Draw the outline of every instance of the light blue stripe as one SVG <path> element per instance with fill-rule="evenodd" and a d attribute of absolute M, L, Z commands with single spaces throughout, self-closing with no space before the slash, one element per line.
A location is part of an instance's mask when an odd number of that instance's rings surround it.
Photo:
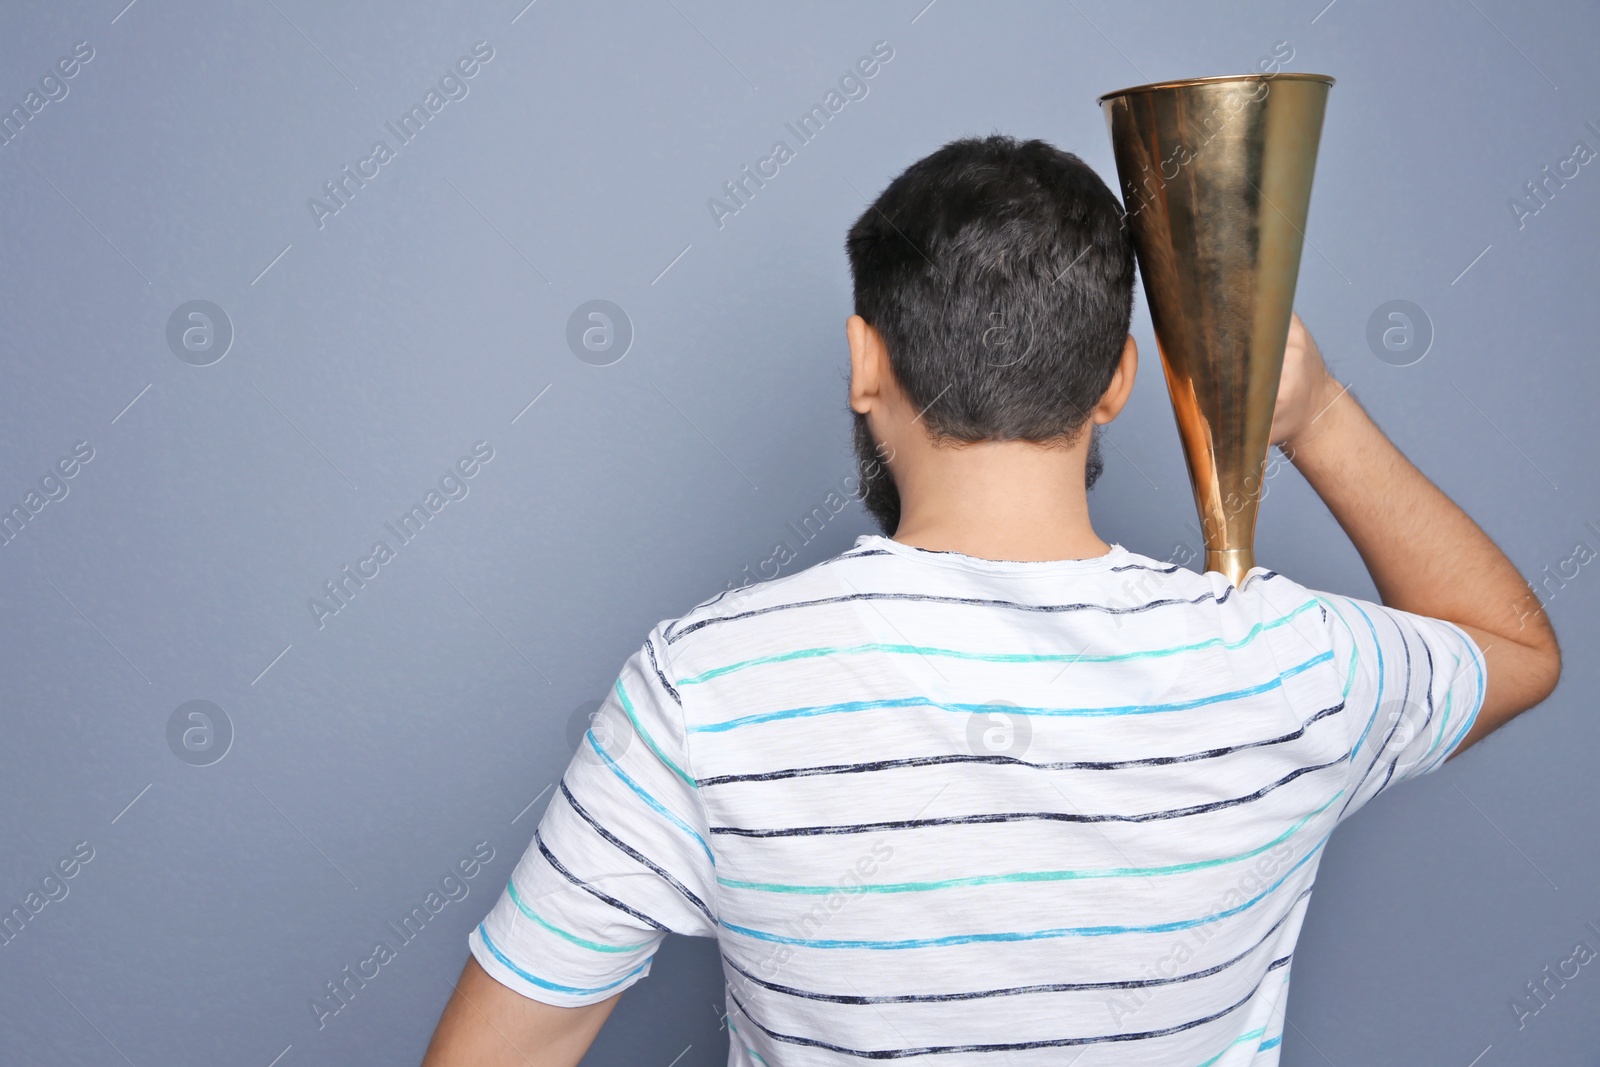
<path fill-rule="evenodd" d="M 1475 709 L 1465 720 L 1451 742 L 1440 751 L 1439 755 L 1429 769 L 1431 770 L 1448 757 L 1453 752 L 1473 726 L 1478 716 L 1478 709 Z"/>
<path fill-rule="evenodd" d="M 1198 1067 L 1211 1067 L 1232 1049 L 1245 1042 L 1263 1036 L 1265 1032 L 1265 1026 L 1238 1036 L 1232 1041 L 1220 1052 L 1198 1065 Z"/>
<path fill-rule="evenodd" d="M 600 745 L 591 728 L 586 734 L 586 738 L 593 749 L 624 784 L 642 799 L 654 810 L 691 837 L 698 843 L 714 866 L 715 860 L 707 843 L 701 835 L 632 780 Z"/>
<path fill-rule="evenodd" d="M 563 985 L 540 978 L 522 969 L 513 963 L 493 943 L 488 934 L 484 923 L 479 923 L 478 932 L 484 944 L 498 961 L 520 977 L 542 988 L 568 994 L 582 996 L 597 994 L 616 987 L 643 971 L 653 957 L 647 959 L 632 971 L 613 982 L 593 988 L 582 988 Z"/>
<path fill-rule="evenodd" d="M 1045 663 L 1066 662 L 1106 663 L 1165 656 L 1219 646 L 1231 650 L 1243 647 L 1266 630 L 1288 623 L 1318 602 L 1313 598 L 1287 615 L 1269 622 L 1256 624 L 1238 641 L 1230 642 L 1218 637 L 1187 645 L 1102 655 L 1074 654 L 984 653 L 919 645 L 875 642 L 849 646 L 823 646 L 754 658 L 715 668 L 677 682 L 679 686 L 700 684 L 718 677 L 755 666 L 823 656 L 866 653 L 911 654 L 1000 663 Z"/>
<path fill-rule="evenodd" d="M 1371 620 L 1360 606 L 1352 600 L 1343 597 L 1365 620 L 1374 642 L 1377 665 L 1377 690 L 1373 702 L 1372 714 L 1351 752 L 1352 766 L 1382 707 L 1382 699 L 1385 676 L 1381 643 Z M 1335 608 L 1335 613 L 1343 620 L 1343 615 Z"/>
<path fill-rule="evenodd" d="M 1452 652 L 1452 674 L 1447 686 L 1439 720 L 1435 726 L 1435 734 L 1424 757 L 1432 754 L 1445 737 L 1451 709 L 1454 681 L 1459 674 L 1460 666 L 1460 656 Z M 1433 678 L 1428 679 L 1429 690 L 1431 694 Z"/>
<path fill-rule="evenodd" d="M 1485 665 L 1481 651 L 1479 655 L 1474 656 L 1474 665 L 1479 687 L 1477 702 L 1480 707 L 1486 695 L 1485 688 Z M 1470 635 L 1466 635 L 1463 630 L 1464 635 L 1471 641 Z M 1471 646 L 1476 648 L 1475 640 Z"/>
<path fill-rule="evenodd" d="M 1486 695 L 1486 680 L 1483 655 L 1479 652 L 1472 657 L 1477 683 L 1477 692 L 1473 710 L 1447 750 L 1442 755 L 1447 756 L 1464 737 L 1476 721 Z M 1468 647 L 1477 651 L 1475 641 L 1462 630 L 1462 636 L 1468 643 Z"/>
<path fill-rule="evenodd" d="M 1264 1042 L 1259 1046 L 1258 1051 L 1267 1051 L 1280 1045 L 1282 1040 L 1281 1034 Z"/>
<path fill-rule="evenodd" d="M 1329 600 L 1319 597 L 1319 601 L 1328 607 L 1333 609 L 1334 615 L 1345 629 L 1350 638 L 1352 652 L 1350 664 L 1347 671 L 1341 699 L 1347 701 L 1350 692 L 1353 687 L 1354 678 L 1359 659 L 1359 652 L 1354 633 L 1348 623 Z"/>
<path fill-rule="evenodd" d="M 1103 926 L 1056 928 L 1036 931 L 985 933 L 898 940 L 849 940 L 797 938 L 740 926 L 719 919 L 719 924 L 730 931 L 760 940 L 819 949 L 853 949 L 896 950 L 991 942 L 1021 942 L 1069 937 L 1089 937 L 1136 933 L 1165 933 L 1188 929 L 1233 916 L 1251 908 L 1273 892 L 1297 869 L 1319 853 L 1329 837 L 1325 835 L 1305 855 L 1288 869 L 1281 878 L 1255 897 L 1234 908 L 1197 918 L 1138 926 Z"/>
<path fill-rule="evenodd" d="M 1260 694 L 1280 687 L 1283 681 L 1319 663 L 1331 660 L 1333 654 L 1329 650 L 1281 673 L 1270 681 L 1242 689 L 1187 701 L 1164 704 L 1116 706 L 1097 708 L 1073 708 L 1019 707 L 1007 704 L 963 703 L 945 703 L 922 697 L 910 697 L 881 700 L 856 701 L 754 714 L 718 723 L 690 725 L 687 731 L 694 733 L 724 732 L 748 725 L 765 722 L 868 710 L 913 707 L 926 707 L 964 714 L 987 712 L 1047 717 L 1068 716 L 1098 717 L 1160 713 L 1188 710 L 1228 700 Z"/>

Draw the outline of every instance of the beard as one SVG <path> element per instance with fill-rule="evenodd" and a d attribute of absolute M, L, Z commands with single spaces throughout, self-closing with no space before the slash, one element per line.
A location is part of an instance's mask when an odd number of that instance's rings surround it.
<path fill-rule="evenodd" d="M 1100 446 L 1100 432 L 1097 424 L 1090 424 L 1090 433 L 1090 441 L 1085 468 L 1085 492 L 1091 490 L 1103 471 L 1104 464 Z"/>
<path fill-rule="evenodd" d="M 884 536 L 892 537 L 899 525 L 901 509 L 900 497 L 888 465 L 889 451 L 873 438 L 866 414 L 854 413 L 853 445 L 859 482 L 857 496 Z M 1091 491 L 1104 469 L 1097 425 L 1090 423 L 1090 441 L 1085 467 L 1085 491 Z"/>
<path fill-rule="evenodd" d="M 853 443 L 859 484 L 857 496 L 884 536 L 892 537 L 899 524 L 900 512 L 900 497 L 886 461 L 886 450 L 873 438 L 866 414 L 854 413 Z"/>

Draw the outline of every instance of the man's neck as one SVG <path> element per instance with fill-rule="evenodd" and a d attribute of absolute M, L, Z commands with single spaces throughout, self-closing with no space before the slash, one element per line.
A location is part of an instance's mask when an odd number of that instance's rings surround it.
<path fill-rule="evenodd" d="M 893 540 L 916 547 L 959 552 L 984 559 L 1038 561 L 1092 558 L 1110 552 L 1110 546 L 1093 531 L 1084 484 L 1085 445 L 1070 449 L 1046 448 L 1024 442 L 983 442 L 924 455 L 897 474 L 902 516 Z"/>

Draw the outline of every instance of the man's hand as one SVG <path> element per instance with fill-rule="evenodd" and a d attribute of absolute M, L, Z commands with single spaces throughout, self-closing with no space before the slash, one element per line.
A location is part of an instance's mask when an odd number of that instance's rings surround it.
<path fill-rule="evenodd" d="M 555 1007 L 530 999 L 503 985 L 487 974 L 471 956 L 445 1009 L 423 1061 L 423 1067 L 573 1067 L 579 1063 L 621 994 L 594 1005 L 572 1008 Z"/>
<path fill-rule="evenodd" d="M 1361 555 L 1384 605 L 1455 624 L 1467 632 L 1483 653 L 1487 684 L 1483 706 L 1457 753 L 1548 696 L 1559 680 L 1562 655 L 1541 603 L 1508 558 L 1478 526 L 1395 447 L 1348 392 L 1328 375 L 1312 338 L 1296 315 L 1292 320 L 1272 437 L 1325 503 Z"/>
<path fill-rule="evenodd" d="M 1306 431 L 1342 388 L 1329 374 L 1314 340 L 1297 314 L 1292 314 L 1269 441 L 1273 445 L 1283 446 L 1286 453 L 1293 450 L 1292 441 Z"/>

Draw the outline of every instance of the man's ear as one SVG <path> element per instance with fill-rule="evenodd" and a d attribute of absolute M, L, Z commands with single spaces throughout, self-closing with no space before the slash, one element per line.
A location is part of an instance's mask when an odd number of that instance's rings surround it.
<path fill-rule="evenodd" d="M 883 377 L 886 366 L 887 350 L 879 333 L 859 315 L 851 315 L 845 324 L 851 360 L 850 407 L 859 414 L 866 414 L 880 398 L 883 388 Z"/>
<path fill-rule="evenodd" d="M 1091 414 L 1092 421 L 1097 424 L 1108 424 L 1119 414 L 1131 394 L 1137 372 L 1138 352 L 1134 337 L 1130 334 L 1126 339 L 1117 367 L 1107 388 Z"/>

